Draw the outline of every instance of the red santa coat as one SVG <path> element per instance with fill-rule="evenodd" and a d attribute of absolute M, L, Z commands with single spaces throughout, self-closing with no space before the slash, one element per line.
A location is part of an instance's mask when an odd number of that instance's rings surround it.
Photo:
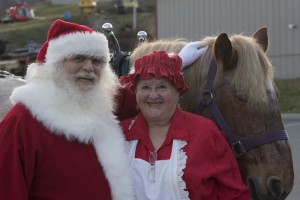
<path fill-rule="evenodd" d="M 6 200 L 14 199 L 18 200 L 29 199 L 45 199 L 52 200 L 61 199 L 66 200 L 99 199 L 130 200 L 134 198 L 132 187 L 131 176 L 128 161 L 124 144 L 125 140 L 118 122 L 112 112 L 112 107 L 111 97 L 107 97 L 108 92 L 99 90 L 99 98 L 97 102 L 91 102 L 84 107 L 77 102 L 72 102 L 64 90 L 59 90 L 52 81 L 39 79 L 34 82 L 29 82 L 23 86 L 16 88 L 13 93 L 11 99 L 17 103 L 7 114 L 0 123 L 0 199 Z M 109 82 L 109 79 L 103 81 Z"/>
<path fill-rule="evenodd" d="M 242 181 L 237 163 L 231 149 L 223 135 L 213 122 L 200 116 L 178 110 L 176 110 L 173 116 L 167 136 L 162 146 L 157 152 L 157 160 L 166 160 L 170 158 L 172 147 L 172 143 L 173 139 L 186 140 L 187 144 L 183 149 L 187 156 L 186 165 L 182 178 L 186 184 L 186 188 L 189 194 L 190 199 L 197 200 L 214 200 L 218 199 L 223 200 L 250 200 L 250 194 L 249 190 Z M 138 140 L 135 157 L 149 162 L 149 152 L 153 152 L 154 148 L 149 137 L 147 123 L 141 113 L 135 118 L 122 121 L 121 124 L 127 141 Z"/>
<path fill-rule="evenodd" d="M 76 200 L 88 199 L 92 200 L 107 199 L 111 199 L 110 190 L 109 186 L 102 169 L 97 159 L 96 152 L 91 144 L 82 144 L 75 140 L 71 142 L 62 137 L 52 133 L 33 117 L 27 109 L 22 105 L 18 103 L 6 116 L 0 126 L 1 133 L 0 138 L 1 153 L 0 154 L 0 195 L 1 199 L 14 199 L 18 200 L 27 199 L 53 199 Z"/>

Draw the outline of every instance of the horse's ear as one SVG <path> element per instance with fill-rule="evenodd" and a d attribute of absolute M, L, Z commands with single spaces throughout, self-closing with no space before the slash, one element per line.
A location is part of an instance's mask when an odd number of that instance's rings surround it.
<path fill-rule="evenodd" d="M 217 38 L 214 45 L 214 52 L 217 62 L 221 62 L 223 65 L 224 69 L 232 69 L 236 66 L 237 62 L 237 55 L 235 51 L 234 51 L 230 40 L 229 39 L 227 34 L 225 33 L 221 33 Z"/>
<path fill-rule="evenodd" d="M 259 43 L 262 48 L 263 48 L 264 52 L 266 52 L 268 48 L 268 38 L 267 27 L 263 27 L 261 28 L 254 33 L 253 38 L 255 38 L 255 40 Z"/>

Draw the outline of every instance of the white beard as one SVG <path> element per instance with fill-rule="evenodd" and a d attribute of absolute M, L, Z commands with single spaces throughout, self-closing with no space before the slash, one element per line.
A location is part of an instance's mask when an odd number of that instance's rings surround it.
<path fill-rule="evenodd" d="M 95 102 L 101 102 L 105 97 L 103 96 L 103 92 L 101 92 L 101 90 L 100 81 L 96 83 L 95 83 L 94 87 L 88 90 L 83 90 L 78 87 L 75 80 L 77 76 L 85 76 L 94 77 L 96 80 L 97 76 L 93 73 L 86 73 L 81 71 L 76 74 L 72 76 L 69 76 L 63 73 L 62 67 L 58 67 L 56 71 L 53 74 L 53 76 L 54 82 L 60 94 L 66 94 L 70 99 L 69 103 L 73 103 L 77 106 L 79 106 L 83 108 L 81 109 L 85 109 Z"/>
<path fill-rule="evenodd" d="M 71 104 L 75 108 L 87 111 L 89 110 L 92 111 L 104 112 L 109 107 L 111 112 L 115 108 L 114 95 L 116 94 L 118 86 L 118 81 L 116 76 L 112 73 L 110 73 L 110 70 L 102 69 L 100 77 L 97 77 L 96 73 L 90 72 L 81 71 L 71 76 L 64 73 L 62 64 L 58 64 L 55 70 L 52 71 L 52 76 L 55 84 L 57 88 L 57 95 L 68 102 L 64 103 Z M 76 80 L 79 77 L 89 77 L 95 80 L 93 87 L 86 90 L 81 88 L 77 85 Z"/>
<path fill-rule="evenodd" d="M 67 138 L 71 137 L 81 138 L 78 140 L 88 142 L 92 136 L 87 133 L 86 128 L 90 129 L 101 124 L 111 124 L 111 122 L 117 120 L 113 113 L 115 106 L 114 98 L 116 93 L 118 92 L 119 83 L 117 77 L 109 66 L 104 66 L 101 70 L 99 80 L 94 87 L 86 91 L 81 90 L 72 84 L 72 81 L 68 81 L 60 71 L 58 64 L 54 66 L 45 64 L 41 65 L 35 63 L 30 65 L 27 71 L 27 84 L 15 89 L 11 98 L 13 103 L 22 102 L 33 114 L 39 121 L 43 122 L 46 127 L 57 133 L 64 132 Z"/>

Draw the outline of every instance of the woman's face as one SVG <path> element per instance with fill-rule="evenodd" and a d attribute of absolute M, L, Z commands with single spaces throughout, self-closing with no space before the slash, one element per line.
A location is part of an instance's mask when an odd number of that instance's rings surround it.
<path fill-rule="evenodd" d="M 158 120 L 164 122 L 170 120 L 177 106 L 179 98 L 179 93 L 169 81 L 165 79 L 152 78 L 148 80 L 139 80 L 136 87 L 136 96 L 137 104 L 141 111 L 147 121 L 156 121 Z"/>

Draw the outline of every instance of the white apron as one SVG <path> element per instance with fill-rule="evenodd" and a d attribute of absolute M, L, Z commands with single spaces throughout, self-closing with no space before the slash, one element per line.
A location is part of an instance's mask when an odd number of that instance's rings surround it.
<path fill-rule="evenodd" d="M 186 141 L 177 140 L 173 140 L 172 149 L 170 160 L 156 160 L 155 165 L 151 165 L 150 163 L 138 158 L 135 158 L 135 153 L 138 140 L 134 140 L 129 142 L 129 148 L 128 150 L 130 163 L 133 175 L 135 194 L 137 200 L 179 200 L 188 199 L 188 192 L 184 190 L 186 187 L 185 183 L 182 179 L 183 171 L 181 171 L 185 168 L 186 160 L 186 156 L 182 149 L 186 144 Z"/>

